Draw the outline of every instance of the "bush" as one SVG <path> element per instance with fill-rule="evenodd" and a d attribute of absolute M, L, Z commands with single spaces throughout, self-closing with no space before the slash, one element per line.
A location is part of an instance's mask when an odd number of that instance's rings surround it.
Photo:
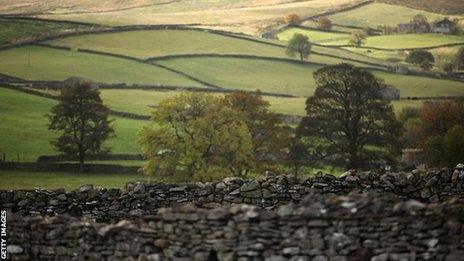
<path fill-rule="evenodd" d="M 464 129 L 461 125 L 457 125 L 452 128 L 444 135 L 436 136 L 430 140 L 427 144 L 426 154 L 427 164 L 434 167 L 439 167 L 454 166 L 461 162 L 464 158 Z"/>
<path fill-rule="evenodd" d="M 318 19 L 318 28 L 322 30 L 327 30 L 327 31 L 331 30 L 332 26 L 332 22 L 329 18 L 325 17 L 321 17 L 323 18 Z"/>
<path fill-rule="evenodd" d="M 287 14 L 284 18 L 284 22 L 289 25 L 295 25 L 293 26 L 300 25 L 302 21 L 302 20 L 298 15 L 294 13 L 289 13 L 291 14 Z"/>

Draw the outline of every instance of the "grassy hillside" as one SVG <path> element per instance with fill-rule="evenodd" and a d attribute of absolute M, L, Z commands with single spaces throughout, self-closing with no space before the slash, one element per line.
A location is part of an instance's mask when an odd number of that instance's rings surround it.
<path fill-rule="evenodd" d="M 119 111 L 125 111 L 140 114 L 149 115 L 153 108 L 157 106 L 163 99 L 177 95 L 181 92 L 174 91 L 162 91 L 164 92 L 147 90 L 113 90 L 101 90 L 101 95 L 105 103 L 112 108 Z M 270 102 L 271 106 L 271 110 L 278 113 L 300 115 L 304 114 L 304 108 L 305 98 L 288 98 L 264 96 L 264 99 Z M 224 94 L 215 94 L 221 96 Z"/>
<path fill-rule="evenodd" d="M 188 58 L 184 59 L 173 59 L 161 62 L 162 64 L 185 72 L 206 81 L 222 86 L 239 89 L 250 90 L 254 90 L 259 89 L 265 92 L 269 92 L 287 94 L 291 94 L 299 96 L 308 96 L 313 94 L 315 86 L 313 78 L 313 72 L 319 68 L 319 66 L 308 64 L 300 64 L 284 62 L 249 59 L 225 58 Z M 395 86 L 401 90 L 401 95 L 405 97 L 453 96 L 460 95 L 464 95 L 464 84 L 461 82 L 427 78 L 414 76 L 391 74 L 384 72 L 376 71 L 375 74 L 384 79 L 387 83 Z"/>
<path fill-rule="evenodd" d="M 441 14 L 424 11 L 410 8 L 398 5 L 393 5 L 381 3 L 373 3 L 355 9 L 330 15 L 329 18 L 336 24 L 356 26 L 361 27 L 368 27 L 375 28 L 379 25 L 386 25 L 395 26 L 400 23 L 404 23 L 410 21 L 414 15 L 419 14 L 419 13 L 424 15 L 431 21 L 445 17 Z M 422 2 L 425 0 L 416 0 Z M 403 0 L 398 1 L 403 2 Z"/>
<path fill-rule="evenodd" d="M 366 40 L 365 45 L 367 47 L 371 47 L 387 49 L 395 49 L 418 48 L 427 48 L 450 44 L 464 44 L 464 36 L 434 34 L 430 33 L 428 34 L 406 34 L 388 35 L 368 37 Z"/>
<path fill-rule="evenodd" d="M 279 40 L 285 41 L 289 41 L 293 36 L 293 35 L 297 33 L 302 34 L 307 36 L 311 42 L 321 44 L 323 44 L 327 42 L 331 42 L 335 41 L 341 43 L 341 45 L 347 44 L 351 34 L 343 33 L 331 32 L 327 32 L 315 30 L 310 30 L 302 28 L 291 28 L 279 33 L 277 36 Z"/>
<path fill-rule="evenodd" d="M 5 153 L 8 160 L 17 160 L 18 153 L 21 161 L 35 161 L 38 156 L 42 155 L 57 154 L 49 143 L 56 135 L 47 129 L 47 120 L 44 116 L 49 113 L 55 101 L 48 99 L 31 95 L 8 89 L 0 88 L 0 122 L 2 122 L 0 130 L 0 153 Z M 108 143 L 113 149 L 114 153 L 138 153 L 139 151 L 135 142 L 137 132 L 145 122 L 125 119 L 116 117 L 114 123 L 117 138 L 110 139 Z"/>
<path fill-rule="evenodd" d="M 201 86 L 201 84 L 161 68 L 129 60 L 105 56 L 76 52 L 60 50 L 45 47 L 31 46 L 17 48 L 0 51 L 0 72 L 10 75 L 31 80 L 63 80 L 71 76 L 78 76 L 98 82 L 119 83 L 160 84 L 182 86 Z M 29 51 L 30 53 L 30 67 L 29 64 Z"/>
<path fill-rule="evenodd" d="M 47 42 L 53 45 L 70 47 L 74 49 L 81 48 L 125 55 L 142 59 L 171 55 L 194 54 L 239 54 L 292 59 L 285 54 L 284 42 L 272 42 L 282 45 L 281 47 L 272 45 L 205 32 L 188 30 L 143 30 L 141 31 L 134 31 L 117 33 L 84 35 L 64 38 Z M 369 65 L 350 61 L 343 58 L 359 60 L 363 62 L 376 63 L 381 63 L 383 62 L 341 50 L 337 50 L 321 47 L 314 47 L 312 51 L 324 54 L 337 55 L 343 59 L 314 54 L 310 56 L 309 61 L 318 63 L 329 64 L 335 64 L 343 62 L 353 63 L 358 66 L 367 67 L 372 67 Z M 258 40 L 255 38 L 249 38 L 252 40 Z"/>
<path fill-rule="evenodd" d="M 79 25 L 71 23 L 59 22 L 52 22 L 36 20 L 18 19 L 8 19 L 0 18 L 0 45 L 15 43 L 25 40 L 30 40 L 39 38 L 47 36 L 58 35 L 62 33 L 73 31 L 83 31 L 92 29 L 92 26 L 83 25 Z"/>
<path fill-rule="evenodd" d="M 464 35 L 447 35 L 431 33 L 425 34 L 398 34 L 374 36 L 367 37 L 363 46 L 368 48 L 397 49 L 428 48 L 451 44 L 464 44 Z M 290 28 L 278 34 L 279 40 L 287 41 L 296 33 L 307 35 L 312 42 L 327 46 L 341 46 L 349 44 L 350 34 L 331 32 L 323 32 L 315 30 L 300 28 Z"/>
<path fill-rule="evenodd" d="M 285 57 L 285 52 L 282 48 L 215 34 L 205 32 L 188 30 L 144 30 L 142 31 L 134 31 L 115 33 L 95 34 L 69 37 L 48 42 L 53 45 L 64 46 L 75 48 L 82 48 L 120 54 L 144 59 L 154 57 L 170 55 L 187 54 L 217 53 L 220 54 L 243 54 L 280 57 Z"/>

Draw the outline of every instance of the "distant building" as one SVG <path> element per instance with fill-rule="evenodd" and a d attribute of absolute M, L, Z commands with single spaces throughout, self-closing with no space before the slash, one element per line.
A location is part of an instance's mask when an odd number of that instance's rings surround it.
<path fill-rule="evenodd" d="M 398 25 L 397 29 L 398 33 L 426 33 L 430 31 L 430 26 L 427 24 L 420 23 L 413 21 L 408 23 L 398 24 Z"/>
<path fill-rule="evenodd" d="M 397 74 L 401 74 L 405 75 L 409 73 L 409 68 L 406 66 L 404 65 L 398 64 L 394 66 L 391 69 L 391 71 Z"/>
<path fill-rule="evenodd" d="M 436 21 L 433 25 L 432 32 L 436 33 L 451 34 L 455 33 L 457 29 L 457 24 L 447 18 Z"/>

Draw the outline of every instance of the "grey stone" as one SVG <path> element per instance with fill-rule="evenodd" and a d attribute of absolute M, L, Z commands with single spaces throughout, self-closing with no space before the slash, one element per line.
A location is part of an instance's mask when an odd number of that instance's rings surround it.
<path fill-rule="evenodd" d="M 23 253 L 24 249 L 20 246 L 18 245 L 7 245 L 7 252 L 14 255 L 15 254 L 19 254 Z"/>

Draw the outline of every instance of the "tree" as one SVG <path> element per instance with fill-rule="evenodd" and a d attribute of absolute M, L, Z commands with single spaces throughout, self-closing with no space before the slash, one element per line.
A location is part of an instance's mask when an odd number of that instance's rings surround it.
<path fill-rule="evenodd" d="M 288 56 L 293 57 L 294 57 L 298 54 L 301 61 L 303 61 L 309 57 L 311 50 L 311 44 L 308 37 L 302 34 L 297 33 L 290 39 L 286 52 Z"/>
<path fill-rule="evenodd" d="M 298 130 L 301 135 L 313 140 L 323 152 L 318 153 L 325 156 L 326 160 L 337 161 L 344 161 L 350 169 L 360 167 L 364 161 L 374 161 L 381 158 L 396 156 L 399 151 L 398 139 L 400 132 L 400 126 L 396 119 L 390 102 L 381 98 L 381 92 L 386 86 L 383 82 L 375 77 L 372 73 L 347 64 L 328 66 L 318 70 L 314 75 L 317 86 L 314 96 L 308 98 L 306 105 L 307 116 L 302 119 Z"/>
<path fill-rule="evenodd" d="M 354 46 L 357 47 L 359 47 L 363 45 L 366 37 L 365 32 L 361 30 L 357 30 L 352 33 L 349 43 Z"/>
<path fill-rule="evenodd" d="M 454 166 L 458 164 L 458 163 L 462 163 L 462 159 L 464 159 L 464 128 L 460 125 L 456 125 L 445 133 L 444 135 L 439 135 L 434 137 L 428 141 L 427 146 L 426 153 L 426 157 L 428 165 L 436 167 L 445 167 Z"/>
<path fill-rule="evenodd" d="M 109 108 L 103 104 L 98 90 L 91 87 L 89 83 L 83 82 L 76 82 L 74 86 L 67 86 L 62 89 L 59 98 L 58 96 L 59 103 L 51 109 L 51 115 L 48 115 L 49 121 L 48 129 L 61 132 L 59 137 L 51 142 L 55 149 L 65 154 L 79 159 L 80 171 L 84 172 L 84 162 L 87 155 L 91 155 L 110 151 L 102 146 L 105 140 L 113 135 L 114 131 L 108 119 L 109 112 Z"/>
<path fill-rule="evenodd" d="M 284 18 L 284 21 L 286 24 L 296 26 L 301 24 L 302 20 L 298 15 L 294 13 L 289 13 L 291 14 L 287 14 Z"/>
<path fill-rule="evenodd" d="M 445 73 L 450 74 L 453 72 L 454 68 L 454 67 L 453 63 L 446 62 L 448 63 L 444 63 L 442 66 L 442 69 Z"/>
<path fill-rule="evenodd" d="M 253 152 L 255 161 L 258 166 L 263 166 L 271 163 L 275 163 L 277 159 L 282 159 L 285 154 L 285 149 L 289 139 L 289 133 L 283 125 L 282 120 L 280 115 L 269 111 L 270 103 L 262 99 L 260 92 L 253 92 L 237 91 L 224 96 L 224 101 L 227 106 L 245 115 L 245 122 L 250 132 L 253 145 Z"/>
<path fill-rule="evenodd" d="M 416 24 L 424 27 L 427 28 L 427 31 L 430 31 L 431 27 L 429 21 L 428 23 L 428 19 L 425 15 L 421 14 L 417 14 L 413 17 L 412 22 L 416 23 Z"/>
<path fill-rule="evenodd" d="M 317 22 L 318 23 L 318 27 L 319 29 L 328 31 L 331 30 L 332 26 L 332 22 L 329 18 L 325 17 L 321 17 L 323 18 L 319 18 Z"/>
<path fill-rule="evenodd" d="M 430 68 L 435 61 L 433 54 L 426 50 L 415 50 L 410 53 L 406 59 L 406 62 L 417 65 L 421 66 L 424 70 Z"/>
<path fill-rule="evenodd" d="M 424 102 L 421 110 L 420 117 L 422 123 L 416 135 L 419 139 L 418 147 L 425 149 L 427 143 L 432 138 L 436 136 L 445 135 L 451 128 L 464 122 L 464 99 L 457 100 L 441 100 Z"/>
<path fill-rule="evenodd" d="M 185 93 L 174 97 L 166 99 L 153 111 L 151 124 L 143 128 L 139 135 L 139 143 L 143 152 L 149 160 L 144 170 L 147 174 L 164 175 L 174 175 L 183 169 L 192 178 L 200 179 L 209 178 L 213 171 L 229 172 L 231 175 L 240 176 L 247 170 L 253 167 L 254 160 L 252 139 L 245 120 L 245 115 L 227 106 L 222 99 L 211 95 L 196 93 Z"/>
<path fill-rule="evenodd" d="M 456 55 L 454 62 L 455 66 L 458 70 L 463 70 L 464 68 L 464 47 L 461 47 Z"/>

